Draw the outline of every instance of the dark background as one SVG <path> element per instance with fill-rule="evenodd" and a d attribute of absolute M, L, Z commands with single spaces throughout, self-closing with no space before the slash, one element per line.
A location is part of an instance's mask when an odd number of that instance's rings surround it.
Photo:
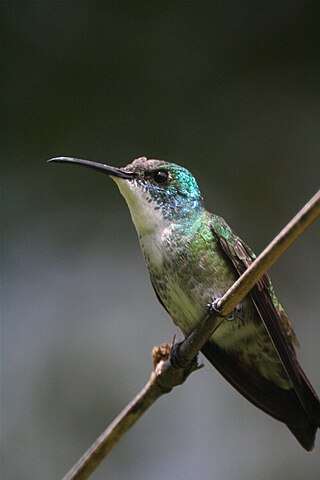
<path fill-rule="evenodd" d="M 115 185 L 104 176 L 75 167 L 45 163 L 50 156 L 70 155 L 121 166 L 142 155 L 179 162 L 195 173 L 209 210 L 223 215 L 244 240 L 259 252 L 319 187 L 320 119 L 320 2 L 88 2 L 9 2 L 1 2 L 3 87 L 2 168 L 3 221 L 2 266 L 2 442 L 3 446 L 2 479 L 58 479 L 144 384 L 151 370 L 151 348 L 179 333 L 154 297 L 127 208 Z M 156 404 L 119 444 L 96 474 L 95 479 L 238 479 L 318 479 L 320 474 L 319 448 L 312 456 L 304 452 L 286 428 L 257 410 L 239 395 L 208 365 Z M 303 347 L 298 356 L 316 389 L 320 392 L 319 360 L 319 225 L 313 225 L 271 271 L 278 294 L 286 307 Z"/>

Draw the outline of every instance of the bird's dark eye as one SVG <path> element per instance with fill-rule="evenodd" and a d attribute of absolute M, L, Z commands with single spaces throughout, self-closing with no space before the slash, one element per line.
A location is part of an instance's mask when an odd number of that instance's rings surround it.
<path fill-rule="evenodd" d="M 157 170 L 159 171 L 155 171 L 153 176 L 156 183 L 162 184 L 166 182 L 168 179 L 168 172 L 161 170 Z"/>

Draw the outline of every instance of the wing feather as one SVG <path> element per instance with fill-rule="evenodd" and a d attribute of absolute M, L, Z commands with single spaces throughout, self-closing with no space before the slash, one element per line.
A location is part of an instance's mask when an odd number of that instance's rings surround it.
<path fill-rule="evenodd" d="M 265 274 L 257 283 L 249 294 L 293 386 L 292 390 L 283 390 L 249 369 L 231 356 L 225 354 L 210 344 L 206 345 L 203 352 L 232 385 L 254 404 L 271 415 L 287 424 L 307 450 L 313 443 L 315 432 L 320 425 L 320 402 L 310 383 L 297 360 L 294 345 L 298 345 L 294 331 L 283 308 L 275 296 L 269 276 Z M 221 218 L 210 227 L 215 239 L 220 243 L 222 250 L 233 265 L 239 276 L 249 267 L 255 258 L 254 254 L 251 250 L 230 228 Z M 299 423 L 305 424 L 304 428 L 300 427 L 296 428 Z"/>

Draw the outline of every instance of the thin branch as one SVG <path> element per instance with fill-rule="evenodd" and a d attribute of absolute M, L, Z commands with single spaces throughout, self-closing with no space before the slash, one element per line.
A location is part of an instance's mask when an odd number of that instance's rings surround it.
<path fill-rule="evenodd" d="M 152 373 L 151 378 L 141 391 L 114 420 L 109 426 L 97 439 L 65 476 L 63 480 L 67 480 L 75 479 L 79 480 L 87 479 L 90 475 L 118 442 L 121 438 L 141 416 L 163 393 L 161 388 L 156 384 L 154 371 Z"/>
<path fill-rule="evenodd" d="M 172 366 L 170 359 L 170 346 L 167 345 L 153 348 L 154 369 L 149 380 L 145 386 L 126 408 L 120 413 L 110 425 L 97 439 L 65 476 L 63 480 L 86 480 L 121 438 L 153 403 L 164 394 L 170 392 L 172 388 L 183 383 L 189 374 L 199 367 L 195 358 L 199 351 L 209 339 L 212 334 L 224 320 L 221 316 L 213 314 L 205 317 L 200 324 L 181 344 L 179 350 L 179 357 L 187 367 L 178 369 Z M 256 283 L 288 248 L 320 214 L 320 190 L 316 195 L 310 200 L 269 245 L 255 260 L 252 264 L 217 303 L 216 307 L 220 310 L 222 315 L 227 316 L 248 293 Z"/>

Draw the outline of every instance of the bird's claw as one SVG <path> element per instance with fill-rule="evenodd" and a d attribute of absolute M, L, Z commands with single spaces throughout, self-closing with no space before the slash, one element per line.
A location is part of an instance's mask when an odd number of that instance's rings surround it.
<path fill-rule="evenodd" d="M 180 353 L 180 347 L 182 343 L 183 342 L 177 342 L 179 343 L 174 343 L 171 348 L 170 355 L 170 362 L 173 367 L 177 369 L 187 367 L 188 365 L 187 363 L 182 360 Z"/>
<path fill-rule="evenodd" d="M 218 302 L 220 299 L 219 297 L 215 299 L 212 302 L 207 304 L 207 310 L 209 315 L 214 314 L 215 314 L 219 317 L 224 317 L 226 316 L 222 314 L 220 310 L 217 306 Z"/>
<path fill-rule="evenodd" d="M 203 367 L 203 364 L 199 364 L 198 361 L 198 355 L 196 355 L 192 361 L 185 361 L 180 353 L 180 347 L 183 342 L 177 342 L 179 343 L 174 343 L 171 348 L 170 355 L 170 362 L 173 367 L 177 369 L 187 369 L 187 374 L 188 374 L 195 370 L 199 369 Z"/>

